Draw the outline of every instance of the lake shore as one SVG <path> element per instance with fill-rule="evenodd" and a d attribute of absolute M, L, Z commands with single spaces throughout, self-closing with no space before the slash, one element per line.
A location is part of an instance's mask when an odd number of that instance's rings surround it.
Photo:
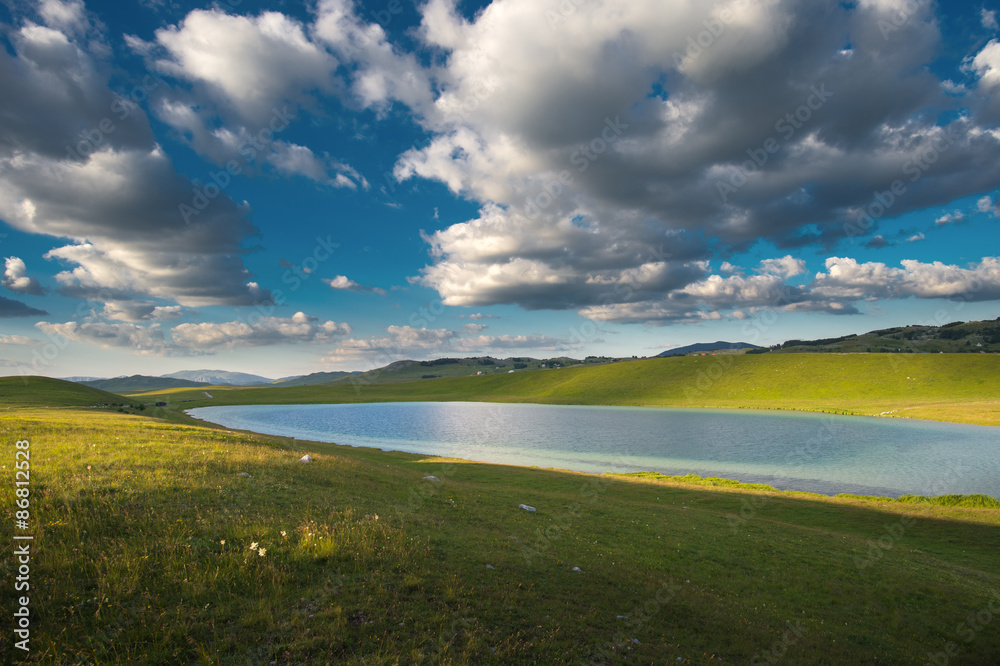
<path fill-rule="evenodd" d="M 0 411 L 0 429 L 32 439 L 34 538 L 46 544 L 46 558 L 33 564 L 39 585 L 33 647 L 49 661 L 81 656 L 91 661 L 197 661 L 204 654 L 217 663 L 304 661 L 392 664 L 402 655 L 417 663 L 621 662 L 660 663 L 747 662 L 768 652 L 792 622 L 802 636 L 784 649 L 795 662 L 921 661 L 947 647 L 959 622 L 991 604 L 990 590 L 1000 590 L 994 555 L 1000 544 L 1000 510 L 825 497 L 640 477 L 611 477 L 470 462 L 249 434 L 106 410 L 21 407 Z M 969 663 L 988 661 L 1000 648 L 996 632 L 981 632 L 961 648 Z M 296 462 L 307 451 L 314 462 Z"/>
<path fill-rule="evenodd" d="M 201 389 L 175 389 L 134 394 L 129 397 L 148 404 L 163 401 L 173 408 L 250 404 L 299 404 L 414 401 L 463 401 L 692 408 L 789 410 L 893 418 L 901 417 L 977 425 L 1000 426 L 1000 355 L 954 354 L 762 354 L 647 359 L 596 366 L 531 371 L 512 374 L 431 379 L 399 384 L 345 383 L 298 387 L 212 387 L 210 400 Z"/>
<path fill-rule="evenodd" d="M 329 405 L 264 405 L 196 408 L 188 416 L 229 429 L 291 438 L 295 442 L 318 441 L 349 446 L 463 459 L 468 461 L 567 470 L 592 474 L 658 472 L 677 478 L 720 477 L 774 490 L 836 495 L 883 497 L 957 495 L 1000 497 L 1000 489 L 994 481 L 1000 474 L 988 471 L 1000 456 L 1000 451 L 969 449 L 973 445 L 996 448 L 996 440 L 982 435 L 990 429 L 930 422 L 892 424 L 804 413 L 716 410 L 479 403 L 422 403 L 406 402 Z M 947 443 L 956 438 L 967 443 L 962 451 L 953 451 Z M 726 441 L 734 431 L 745 438 L 737 447 Z M 450 432 L 448 441 L 440 440 L 439 432 Z M 906 456 L 896 449 L 905 445 Z M 666 441 L 660 433 L 672 432 Z"/>

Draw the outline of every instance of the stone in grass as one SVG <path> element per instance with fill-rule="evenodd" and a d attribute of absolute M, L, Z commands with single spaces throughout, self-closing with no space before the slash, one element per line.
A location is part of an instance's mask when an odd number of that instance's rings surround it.
<path fill-rule="evenodd" d="M 435 476 L 427 476 L 423 477 L 423 480 L 427 480 L 436 482 L 440 482 L 439 478 Z"/>
<path fill-rule="evenodd" d="M 240 472 L 236 475 L 244 477 L 251 478 L 251 474 L 244 472 Z"/>
<path fill-rule="evenodd" d="M 303 463 L 308 463 L 312 462 L 313 458 L 308 454 L 307 454 L 298 460 L 298 462 Z"/>
<path fill-rule="evenodd" d="M 517 507 L 530 512 L 535 512 L 537 508 L 524 504 L 519 504 Z"/>
<path fill-rule="evenodd" d="M 582 573 L 582 569 L 580 567 L 576 566 L 574 566 L 571 571 L 576 572 L 578 572 Z"/>

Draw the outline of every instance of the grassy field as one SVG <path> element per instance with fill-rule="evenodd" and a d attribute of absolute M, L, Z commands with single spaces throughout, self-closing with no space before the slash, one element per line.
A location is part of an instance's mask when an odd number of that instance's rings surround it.
<path fill-rule="evenodd" d="M 61 408 L 46 407 L 54 381 L 23 382 L 17 406 L 6 392 L 0 415 L 4 506 L 13 506 L 14 441 L 30 440 L 32 562 L 31 569 L 32 650 L 27 663 L 346 663 L 350 664 L 469 663 L 912 663 L 987 664 L 1000 659 L 1000 510 L 844 499 L 667 481 L 652 476 L 620 478 L 462 462 L 246 434 L 101 409 L 72 408 L 71 389 L 63 389 Z M 0 567 L 7 581 L 14 578 L 14 560 L 8 547 Z M 21 657 L 6 639 L 0 648 L 5 661 Z M 4 608 L 15 608 L 12 585 L 3 586 Z M 81 391 L 76 403 L 89 406 L 95 396 Z M 296 461 L 306 450 L 316 459 L 308 465 Z"/>
<path fill-rule="evenodd" d="M 1000 426 L 1000 355 L 958 354 L 787 354 L 729 355 L 653 359 L 497 375 L 437 379 L 405 384 L 357 384 L 276 388 L 254 387 L 246 388 L 222 387 L 209 389 L 210 400 L 202 389 L 180 389 L 131 395 L 133 400 L 146 402 L 165 401 L 175 408 L 231 404 L 286 404 L 428 400 L 459 400 L 548 403 L 734 408 L 793 409 L 854 414 L 900 416 Z"/>

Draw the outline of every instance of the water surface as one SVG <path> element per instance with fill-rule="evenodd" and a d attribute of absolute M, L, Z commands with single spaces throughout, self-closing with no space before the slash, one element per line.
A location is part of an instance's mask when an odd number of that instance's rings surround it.
<path fill-rule="evenodd" d="M 895 496 L 908 493 L 929 495 L 983 493 L 1000 498 L 1000 428 L 912 420 L 755 410 L 690 410 L 671 408 L 584 406 L 465 402 L 410 402 L 324 405 L 261 405 L 208 407 L 189 410 L 190 415 L 232 428 L 318 441 L 461 458 L 474 461 L 559 468 L 593 473 L 655 470 L 667 474 L 696 474 L 772 484 L 779 488 L 832 494 L 846 492 Z"/>

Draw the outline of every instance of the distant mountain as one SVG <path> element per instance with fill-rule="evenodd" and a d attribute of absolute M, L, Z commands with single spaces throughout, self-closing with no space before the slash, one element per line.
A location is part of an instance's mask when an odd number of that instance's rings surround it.
<path fill-rule="evenodd" d="M 335 380 L 336 384 L 348 383 L 375 384 L 405 382 L 450 377 L 497 374 L 533 370 L 545 370 L 572 366 L 611 363 L 630 359 L 590 356 L 583 360 L 579 360 L 566 357 L 539 359 L 528 357 L 511 357 L 502 359 L 488 356 L 483 357 L 443 358 L 422 361 L 410 360 L 395 361 L 383 367 Z"/>
<path fill-rule="evenodd" d="M 744 342 L 732 342 L 719 341 L 711 343 L 698 343 L 663 351 L 655 357 L 665 357 L 683 355 L 690 353 L 707 352 L 719 350 L 742 349 L 746 348 L 755 349 L 761 348 L 756 345 Z"/>
<path fill-rule="evenodd" d="M 210 385 L 206 383 L 167 377 L 156 377 L 140 375 L 134 375 L 127 377 L 121 377 L 77 382 L 83 385 L 114 393 L 134 393 L 146 391 L 161 390 L 175 388 L 186 388 Z"/>
<path fill-rule="evenodd" d="M 215 385 L 247 386 L 273 383 L 273 379 L 246 373 L 201 369 L 203 370 L 182 371 L 166 374 L 161 377 L 181 379 Z"/>
<path fill-rule="evenodd" d="M 93 376 L 74 376 L 70 377 L 64 377 L 59 379 L 66 381 L 77 383 L 81 383 L 91 381 L 99 380 L 105 378 Z"/>
<path fill-rule="evenodd" d="M 297 376 L 285 378 L 276 381 L 271 385 L 284 387 L 293 386 L 301 386 L 325 384 L 361 373 L 356 372 L 333 371 L 335 372 L 318 372 L 303 376 Z"/>

